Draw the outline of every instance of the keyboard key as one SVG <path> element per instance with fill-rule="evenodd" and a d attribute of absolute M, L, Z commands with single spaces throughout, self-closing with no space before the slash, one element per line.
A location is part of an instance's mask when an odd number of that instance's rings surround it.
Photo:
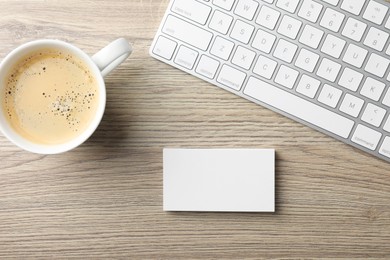
<path fill-rule="evenodd" d="M 303 31 L 299 40 L 299 42 L 308 46 L 314 49 L 317 49 L 322 38 L 324 34 L 324 32 L 310 25 L 306 25 Z"/>
<path fill-rule="evenodd" d="M 366 0 L 343 0 L 343 2 L 341 6 L 341 10 L 342 9 L 355 15 L 359 15 Z"/>
<path fill-rule="evenodd" d="M 338 32 L 344 19 L 345 15 L 341 13 L 330 8 L 327 8 L 321 20 L 320 25 L 321 26 L 330 30 L 334 32 Z"/>
<path fill-rule="evenodd" d="M 247 70 L 250 68 L 256 55 L 256 53 L 248 49 L 241 46 L 238 46 L 232 60 L 232 63 L 238 66 Z"/>
<path fill-rule="evenodd" d="M 375 1 L 371 0 L 366 8 L 365 12 L 364 13 L 363 18 L 376 24 L 381 25 L 386 15 L 388 8 L 388 7 Z"/>
<path fill-rule="evenodd" d="M 276 4 L 276 6 L 286 11 L 291 13 L 295 13 L 295 11 L 299 3 L 299 0 L 278 0 Z"/>
<path fill-rule="evenodd" d="M 240 90 L 244 81 L 246 77 L 246 74 L 232 67 L 227 65 L 223 65 L 221 70 L 217 79 L 217 81 L 228 87 L 238 91 L 239 90 Z"/>
<path fill-rule="evenodd" d="M 343 72 L 338 83 L 341 86 L 353 91 L 356 91 L 360 85 L 361 82 L 363 78 L 363 74 L 351 69 L 347 67 L 346 67 Z"/>
<path fill-rule="evenodd" d="M 365 67 L 365 71 L 366 71 L 381 78 L 384 76 L 386 71 L 389 66 L 390 62 L 390 60 L 376 54 L 377 53 L 372 53 Z"/>
<path fill-rule="evenodd" d="M 287 92 L 272 85 L 253 77 L 250 77 L 244 90 L 244 94 L 266 104 L 284 112 L 316 126 L 341 137 L 346 138 L 348 137 L 353 127 L 354 123 L 353 121 L 347 118 L 301 98 L 293 94 Z"/>
<path fill-rule="evenodd" d="M 320 14 L 322 10 L 323 6 L 320 4 L 311 0 L 304 0 L 304 1 L 298 13 L 298 16 L 311 22 L 316 23 Z"/>
<path fill-rule="evenodd" d="M 317 72 L 317 75 L 332 82 L 334 82 L 341 68 L 341 65 L 326 58 L 323 58 L 322 62 L 321 63 Z"/>
<path fill-rule="evenodd" d="M 365 82 L 360 92 L 360 94 L 369 98 L 375 101 L 378 101 L 380 98 L 384 90 L 385 86 L 385 84 L 381 82 L 370 77 L 367 77 Z"/>
<path fill-rule="evenodd" d="M 205 55 L 202 55 L 196 69 L 196 72 L 208 78 L 212 79 L 214 78 L 216 73 L 219 66 L 219 62 L 216 60 L 212 58 Z"/>
<path fill-rule="evenodd" d="M 175 0 L 171 8 L 172 11 L 186 18 L 203 25 L 205 24 L 208 18 L 211 11 L 211 7 L 194 0 Z"/>
<path fill-rule="evenodd" d="M 210 28 L 214 30 L 223 34 L 227 34 L 233 20 L 234 19 L 230 16 L 221 12 L 218 10 L 216 10 L 213 15 L 209 25 Z"/>
<path fill-rule="evenodd" d="M 213 0 L 213 4 L 219 7 L 229 11 L 231 10 L 233 5 L 235 1 L 236 0 Z"/>
<path fill-rule="evenodd" d="M 359 115 L 364 103 L 364 99 L 363 101 L 362 99 L 347 93 L 344 98 L 342 102 L 339 110 L 347 114 L 356 118 Z"/>
<path fill-rule="evenodd" d="M 383 50 L 388 38 L 389 38 L 389 34 L 385 32 L 374 27 L 371 27 L 366 37 L 365 36 L 364 45 L 365 45 L 374 49 L 378 51 L 382 51 Z"/>
<path fill-rule="evenodd" d="M 273 55 L 277 58 L 289 63 L 292 61 L 298 48 L 297 45 L 290 43 L 283 39 L 280 39 L 275 50 Z"/>
<path fill-rule="evenodd" d="M 297 90 L 297 92 L 302 94 L 310 98 L 314 98 L 318 90 L 321 83 L 320 82 L 320 81 L 304 74 L 301 78 L 296 90 Z"/>
<path fill-rule="evenodd" d="M 177 43 L 165 37 L 161 36 L 159 36 L 153 49 L 153 53 L 165 59 L 170 60 L 175 50 L 176 49 Z"/>
<path fill-rule="evenodd" d="M 234 13 L 248 20 L 252 20 L 257 9 L 259 4 L 255 1 L 251 0 L 239 0 L 239 1 L 236 6 Z"/>
<path fill-rule="evenodd" d="M 166 20 L 162 30 L 162 32 L 177 39 L 182 41 L 202 50 L 206 50 L 208 47 L 213 36 L 212 33 L 209 32 L 183 20 L 171 15 L 169 15 Z"/>
<path fill-rule="evenodd" d="M 268 58 L 264 56 L 260 55 L 253 70 L 254 73 L 258 75 L 267 79 L 271 79 L 272 75 L 273 75 L 277 65 L 277 62 Z"/>
<path fill-rule="evenodd" d="M 333 108 L 335 108 L 337 105 L 339 101 L 342 94 L 342 91 L 338 89 L 327 84 L 325 84 L 322 89 L 318 98 L 318 101 L 324 104 Z"/>
<path fill-rule="evenodd" d="M 344 53 L 343 61 L 354 66 L 358 68 L 361 68 L 364 61 L 367 55 L 368 51 L 356 45 L 352 44 L 350 44 L 345 54 Z"/>
<path fill-rule="evenodd" d="M 315 66 L 316 66 L 319 59 L 319 55 L 307 50 L 303 48 L 302 48 L 299 54 L 295 63 L 296 66 L 305 70 L 312 73 L 314 70 Z"/>
<path fill-rule="evenodd" d="M 358 42 L 360 41 L 368 25 L 355 19 L 351 17 L 347 19 L 347 21 L 342 32 L 342 35 L 351 39 Z"/>
<path fill-rule="evenodd" d="M 377 106 L 370 103 L 369 102 L 362 116 L 362 121 L 366 122 L 376 127 L 379 127 L 383 120 L 386 113 L 386 110 L 382 108 Z"/>
<path fill-rule="evenodd" d="M 299 72 L 286 66 L 282 65 L 281 65 L 279 70 L 276 76 L 275 81 L 277 83 L 287 88 L 292 89 L 294 86 L 296 81 L 299 74 Z"/>
<path fill-rule="evenodd" d="M 363 125 L 359 124 L 356 129 L 353 135 L 351 140 L 355 143 L 360 145 L 373 151 L 375 150 L 379 142 L 382 135 L 382 134 L 374 130 Z"/>
<path fill-rule="evenodd" d="M 273 30 L 275 27 L 280 15 L 280 12 L 268 7 L 269 6 L 263 5 L 261 8 L 256 20 L 256 23 L 271 30 Z"/>
<path fill-rule="evenodd" d="M 379 153 L 390 158 L 390 137 L 386 136 L 379 150 Z"/>
<path fill-rule="evenodd" d="M 279 33 L 291 39 L 295 39 L 301 27 L 302 23 L 302 22 L 287 15 L 285 15 L 282 19 L 282 20 L 277 31 Z"/>
<path fill-rule="evenodd" d="M 210 53 L 222 59 L 227 60 L 228 60 L 233 49 L 234 45 L 234 43 L 219 36 L 217 36 L 210 51 Z"/>
<path fill-rule="evenodd" d="M 182 45 L 179 49 L 174 61 L 177 64 L 187 69 L 192 69 L 196 60 L 198 56 L 198 52 L 191 49 L 187 47 Z"/>
<path fill-rule="evenodd" d="M 254 26 L 251 25 L 240 20 L 237 20 L 230 35 L 232 38 L 237 40 L 245 44 L 247 44 L 249 41 L 252 35 L 254 30 Z"/>
<path fill-rule="evenodd" d="M 338 59 L 344 49 L 346 43 L 347 42 L 331 34 L 328 34 L 325 40 L 321 49 L 322 52 L 327 54 L 333 57 Z"/>
<path fill-rule="evenodd" d="M 270 53 L 276 39 L 276 38 L 274 35 L 260 29 L 257 32 L 255 37 L 252 43 L 252 47 L 253 47 L 256 49 L 266 53 Z"/>

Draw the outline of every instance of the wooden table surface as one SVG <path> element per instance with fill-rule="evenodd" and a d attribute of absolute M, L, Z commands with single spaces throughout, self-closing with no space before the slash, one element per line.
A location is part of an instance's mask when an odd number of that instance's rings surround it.
<path fill-rule="evenodd" d="M 97 131 L 85 144 L 68 153 L 51 156 L 36 155 L 21 150 L 10 143 L 4 136 L 0 136 L 0 258 L 119 258 L 144 259 L 233 258 L 237 259 L 252 258 L 390 258 L 390 164 L 372 157 L 309 128 L 231 94 L 155 60 L 148 55 L 148 50 L 169 0 L 136 1 L 132 0 L 66 0 L 16 0 L 12 1 L 0 0 L 0 53 L 1 59 L 16 46 L 35 39 L 52 38 L 64 40 L 74 44 L 91 54 L 118 37 L 125 37 L 133 44 L 134 52 L 130 58 L 106 78 L 108 96 L 106 113 Z M 162 211 L 162 151 L 163 147 L 220 148 L 275 148 L 277 152 L 276 169 L 276 213 L 170 213 Z"/>

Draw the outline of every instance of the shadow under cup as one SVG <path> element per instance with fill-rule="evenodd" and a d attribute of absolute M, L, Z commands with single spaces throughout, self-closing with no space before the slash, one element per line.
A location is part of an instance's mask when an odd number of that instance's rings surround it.
<path fill-rule="evenodd" d="M 0 130 L 9 140 L 21 148 L 28 151 L 41 154 L 55 154 L 65 152 L 77 147 L 89 138 L 97 128 L 103 116 L 106 100 L 106 93 L 104 81 L 100 70 L 89 56 L 73 45 L 57 40 L 38 40 L 23 45 L 14 50 L 3 60 L 0 70 Z M 33 92 L 18 91 L 24 95 L 10 92 L 10 81 L 14 76 L 14 71 L 19 71 L 18 79 L 22 81 L 20 77 L 32 77 L 30 83 L 38 82 L 39 77 L 45 82 L 46 88 L 50 87 L 50 91 L 42 90 L 41 85 L 28 89 Z M 38 118 L 43 121 L 42 125 L 54 125 L 58 122 L 57 128 L 46 128 L 42 130 L 53 132 L 40 133 L 39 128 L 35 129 L 43 138 L 39 140 L 33 137 L 22 127 L 28 123 L 20 120 L 27 110 L 36 113 L 30 121 L 39 124 Z M 84 73 L 95 86 L 97 93 L 87 92 L 83 83 L 69 87 L 73 83 L 77 82 L 76 67 L 80 67 L 80 74 L 84 68 Z M 72 67 L 73 72 L 69 70 L 63 73 L 57 65 L 62 62 L 72 62 L 77 65 Z M 73 132 L 68 139 L 61 139 L 60 133 L 67 125 Z M 92 98 L 96 106 L 86 120 L 82 108 L 92 109 L 87 102 L 92 102 Z M 52 68 L 46 67 L 44 62 L 35 57 L 41 55 L 48 59 Z M 45 135 L 54 137 L 58 134 L 59 142 L 45 141 Z M 14 102 L 22 108 L 9 112 L 10 102 Z M 19 81 L 17 89 L 23 89 L 23 85 Z M 50 116 L 45 116 L 45 109 L 50 112 Z M 58 124 L 61 120 L 68 123 L 62 125 Z M 75 124 L 84 125 L 84 127 L 76 128 Z M 18 120 L 20 127 L 12 121 Z M 15 114 L 18 118 L 9 119 Z M 55 58 L 61 59 L 59 63 Z M 41 112 L 40 107 L 45 107 Z M 55 118 L 60 119 L 55 123 Z M 38 104 L 36 110 L 34 104 Z M 48 106 L 43 103 L 48 102 Z M 54 74 L 54 70 L 58 75 Z"/>

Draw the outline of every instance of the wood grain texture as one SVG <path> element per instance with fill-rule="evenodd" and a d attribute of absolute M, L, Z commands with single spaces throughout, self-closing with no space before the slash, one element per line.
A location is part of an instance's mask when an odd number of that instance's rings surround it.
<path fill-rule="evenodd" d="M 0 134 L 0 258 L 13 259 L 38 258 L 42 259 L 73 258 L 167 259 L 212 258 L 236 259 L 265 258 L 390 258 L 390 164 L 374 158 L 322 134 L 242 99 L 155 60 L 148 56 L 148 49 L 169 0 L 87 0 L 83 1 L 37 0 L 0 0 L 0 58 L 22 43 L 41 38 L 54 38 L 71 42 L 91 55 L 117 37 L 125 37 L 133 44 L 134 52 L 126 62 L 106 78 L 108 96 L 106 113 L 97 131 L 84 145 L 68 153 L 51 156 L 37 155 L 22 151 Z M 167 213 L 162 211 L 162 147 L 236 147 L 275 148 L 277 152 L 276 171 L 276 214 L 215 213 Z"/>

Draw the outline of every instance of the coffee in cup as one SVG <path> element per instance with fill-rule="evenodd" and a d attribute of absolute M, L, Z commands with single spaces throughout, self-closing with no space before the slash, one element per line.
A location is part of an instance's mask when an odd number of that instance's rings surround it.
<path fill-rule="evenodd" d="M 86 64 L 73 54 L 53 49 L 41 49 L 33 52 L 24 57 L 11 68 L 6 81 L 5 94 L 1 103 L 5 106 L 2 111 L 6 113 L 5 117 L 18 134 L 32 142 L 46 144 L 61 144 L 73 139 L 87 128 L 96 114 L 99 101 L 99 91 L 98 84 Z"/>
<path fill-rule="evenodd" d="M 2 62 L 0 68 L 0 130 L 7 138 L 18 146 L 28 151 L 43 154 L 54 154 L 68 151 L 80 145 L 92 135 L 101 121 L 106 106 L 106 91 L 103 77 L 112 71 L 130 55 L 132 48 L 125 39 L 120 38 L 108 45 L 91 57 L 73 45 L 59 40 L 39 40 L 27 43 L 13 50 Z"/>

